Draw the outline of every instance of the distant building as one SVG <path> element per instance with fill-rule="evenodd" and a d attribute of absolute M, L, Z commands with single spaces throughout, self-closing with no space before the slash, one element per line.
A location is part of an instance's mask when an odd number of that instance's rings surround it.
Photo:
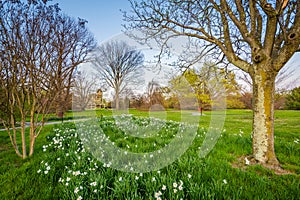
<path fill-rule="evenodd" d="M 96 93 L 97 94 L 91 94 L 92 96 L 90 101 L 87 107 L 90 109 L 102 108 L 106 108 L 105 102 L 103 98 L 103 91 L 100 89 L 98 89 Z"/>

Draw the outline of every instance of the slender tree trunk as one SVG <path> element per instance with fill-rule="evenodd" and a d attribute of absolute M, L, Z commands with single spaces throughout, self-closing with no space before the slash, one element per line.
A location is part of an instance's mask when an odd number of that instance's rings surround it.
<path fill-rule="evenodd" d="M 21 124 L 21 133 L 22 149 L 22 157 L 24 160 L 27 156 L 26 145 L 25 128 L 26 130 L 25 124 L 26 120 L 24 119 L 26 118 L 22 113 Z"/>
<path fill-rule="evenodd" d="M 261 70 L 257 70 L 252 77 L 253 81 L 253 96 L 254 100 L 253 104 L 254 108 L 253 121 L 253 129 L 252 138 L 253 146 L 252 144 L 253 152 L 253 156 L 259 163 L 271 166 L 279 166 L 279 163 L 276 157 L 274 149 L 274 103 L 275 81 L 276 73 L 269 72 Z"/>
<path fill-rule="evenodd" d="M 31 111 L 30 122 L 30 137 L 29 152 L 29 156 L 32 156 L 34 152 L 35 136 L 35 120 L 34 107 Z"/>
<path fill-rule="evenodd" d="M 29 156 L 32 156 L 34 152 L 35 139 L 36 139 L 34 135 L 32 136 L 30 136 L 30 143 L 29 152 Z"/>
<path fill-rule="evenodd" d="M 115 109 L 118 110 L 119 110 L 119 95 L 120 91 L 119 93 L 119 87 L 116 87 L 115 92 Z"/>

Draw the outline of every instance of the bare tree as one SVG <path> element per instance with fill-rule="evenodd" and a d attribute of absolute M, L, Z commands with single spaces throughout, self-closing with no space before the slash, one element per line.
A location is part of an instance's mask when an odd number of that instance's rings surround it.
<path fill-rule="evenodd" d="M 188 36 L 197 47 L 201 46 L 202 53 L 205 52 L 211 58 L 223 63 L 227 61 L 250 75 L 253 83 L 253 91 L 254 101 L 252 147 L 254 159 L 259 163 L 271 167 L 278 167 L 279 163 L 276 157 L 274 149 L 274 107 L 275 77 L 288 60 L 298 51 L 300 51 L 300 0 L 278 0 L 274 1 L 260 0 L 238 0 L 234 1 L 224 0 L 217 1 L 211 0 L 193 0 L 189 1 L 181 0 L 144 0 L 140 2 L 130 0 L 133 15 L 125 13 L 125 20 L 130 23 L 125 27 L 128 31 L 133 30 L 138 30 L 142 32 L 144 36 L 140 36 L 134 35 L 137 39 L 146 41 L 154 37 L 164 50 L 168 45 L 168 40 L 180 36 Z M 195 61 L 203 55 L 199 53 L 195 58 Z"/>
<path fill-rule="evenodd" d="M 157 110 L 162 108 L 162 105 L 164 108 L 165 97 L 163 96 L 165 87 L 162 86 L 157 82 L 153 80 L 148 83 L 146 94 L 148 99 L 148 102 L 150 107 L 155 106 L 151 109 Z"/>
<path fill-rule="evenodd" d="M 95 78 L 91 77 L 88 77 L 86 73 L 84 72 L 79 71 L 76 76 L 75 79 L 72 89 L 73 97 L 72 95 L 73 108 L 78 108 L 81 110 L 79 111 L 84 111 L 88 105 L 90 103 L 91 103 L 92 98 L 96 91 L 95 92 L 97 84 L 95 81 Z"/>
<path fill-rule="evenodd" d="M 126 87 L 131 84 L 137 84 L 140 79 L 140 70 L 144 61 L 144 57 L 142 53 L 130 46 L 124 42 L 120 41 L 112 41 L 102 45 L 95 50 L 95 55 L 94 66 L 100 76 L 108 86 L 114 89 L 115 101 L 115 107 L 118 111 L 119 107 L 119 96 Z"/>
<path fill-rule="evenodd" d="M 35 142 L 43 127 L 45 120 L 45 116 L 60 92 L 69 89 L 62 85 L 57 88 L 58 82 L 64 82 L 72 77 L 72 73 L 68 73 L 80 63 L 84 61 L 93 41 L 87 33 L 79 35 L 74 33 L 84 33 L 84 27 L 75 21 L 72 22 L 73 27 L 64 32 L 65 37 L 70 37 L 65 47 L 60 43 L 55 43 L 62 40 L 57 37 L 58 27 L 66 20 L 72 21 L 72 19 L 61 14 L 58 4 L 50 5 L 45 1 L 29 1 L 25 3 L 21 1 L 2 1 L 0 8 L 0 37 L 1 89 L 4 94 L 4 102 L 7 107 L 5 111 L 6 117 L 1 120 L 7 131 L 13 146 L 18 156 L 24 158 L 33 155 Z M 27 138 L 25 130 L 27 116 L 30 120 L 29 125 L 29 153 L 27 153 L 26 138 Z M 17 141 L 17 135 L 18 133 L 16 125 L 17 121 L 21 123 L 20 133 L 21 137 L 22 150 L 20 150 Z M 63 64 L 65 72 L 56 69 Z M 67 63 L 73 63 L 69 65 L 64 65 Z M 65 52 L 61 54 L 61 51 Z"/>
<path fill-rule="evenodd" d="M 63 15 L 57 15 L 56 20 L 60 22 L 54 25 L 53 26 L 54 32 L 52 42 L 52 46 L 55 56 L 53 59 L 54 63 L 53 68 L 56 72 L 54 77 L 56 90 L 60 91 L 58 92 L 55 103 L 56 114 L 63 116 L 63 113 L 67 110 L 70 104 L 72 95 L 70 93 L 70 89 L 73 84 L 77 66 L 85 62 L 89 61 L 87 56 L 96 46 L 94 38 L 85 26 L 86 20 L 80 19 L 76 20 L 70 17 Z"/>

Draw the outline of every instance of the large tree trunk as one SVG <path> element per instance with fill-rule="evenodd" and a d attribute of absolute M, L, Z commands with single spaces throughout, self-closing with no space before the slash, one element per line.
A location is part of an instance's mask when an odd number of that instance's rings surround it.
<path fill-rule="evenodd" d="M 253 81 L 253 96 L 254 100 L 253 104 L 254 108 L 253 121 L 253 131 L 252 135 L 253 149 L 253 155 L 256 161 L 262 164 L 272 166 L 278 166 L 279 164 L 275 154 L 274 147 L 274 103 L 275 85 L 275 81 L 276 73 L 262 70 L 257 70 L 252 77 Z"/>

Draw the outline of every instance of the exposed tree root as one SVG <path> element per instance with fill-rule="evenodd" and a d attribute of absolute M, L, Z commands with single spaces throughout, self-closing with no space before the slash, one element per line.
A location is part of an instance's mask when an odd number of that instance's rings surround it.
<path fill-rule="evenodd" d="M 272 171 L 276 174 L 278 175 L 295 174 L 294 172 L 284 169 L 283 169 L 279 163 L 280 162 L 270 163 L 261 163 L 256 160 L 255 159 L 253 156 L 242 156 L 238 158 L 236 162 L 232 163 L 232 167 L 237 168 L 239 168 L 243 170 L 246 170 L 248 166 L 252 166 L 257 165 L 263 166 L 263 167 Z"/>

